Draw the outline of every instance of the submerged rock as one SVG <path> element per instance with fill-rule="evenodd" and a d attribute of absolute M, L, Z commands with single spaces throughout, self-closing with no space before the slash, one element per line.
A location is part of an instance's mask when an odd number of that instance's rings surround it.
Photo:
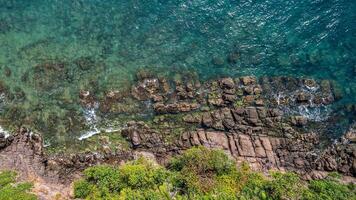
<path fill-rule="evenodd" d="M 78 67 L 82 70 L 88 70 L 94 67 L 95 65 L 95 60 L 90 57 L 82 57 L 78 59 L 75 62 L 75 63 L 77 66 Z"/>
<path fill-rule="evenodd" d="M 227 58 L 227 61 L 231 64 L 236 64 L 238 61 L 240 57 L 240 54 L 237 52 L 233 52 L 229 54 Z"/>

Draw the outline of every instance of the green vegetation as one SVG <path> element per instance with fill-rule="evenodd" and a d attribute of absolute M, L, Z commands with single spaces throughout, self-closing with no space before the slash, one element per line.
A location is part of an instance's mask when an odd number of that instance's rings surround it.
<path fill-rule="evenodd" d="M 33 194 L 28 193 L 31 188 L 32 188 L 32 184 L 28 183 L 16 183 L 16 173 L 11 171 L 2 171 L 4 172 L 0 172 L 0 200 L 35 200 L 37 199 L 35 195 Z"/>
<path fill-rule="evenodd" d="M 356 188 L 354 184 L 347 185 L 339 184 L 336 177 L 330 176 L 323 180 L 316 180 L 310 181 L 309 185 L 308 186 L 308 190 L 306 190 L 303 197 L 308 200 L 324 200 L 345 199 L 356 199 Z"/>
<path fill-rule="evenodd" d="M 170 199 L 169 191 L 171 190 L 170 185 L 168 185 L 171 175 L 167 170 L 148 161 L 141 159 L 138 160 L 118 167 L 108 166 L 98 166 L 90 168 L 84 171 L 84 179 L 75 182 L 74 187 L 75 192 L 74 193 L 76 198 L 97 199 Z"/>
<path fill-rule="evenodd" d="M 194 199 L 203 200 L 228 200 L 239 199 L 243 200 L 258 199 L 303 199 L 307 200 L 316 199 L 336 199 L 340 200 L 355 199 L 356 194 L 354 185 L 347 185 L 339 183 L 338 179 L 333 175 L 323 180 L 317 180 L 309 182 L 303 182 L 295 173 L 289 173 L 271 172 L 268 177 L 259 173 L 250 171 L 248 166 L 244 164 L 237 168 L 236 165 L 226 154 L 219 150 L 212 150 L 201 147 L 197 147 L 186 151 L 185 153 L 172 159 L 166 169 L 142 158 L 118 167 L 110 166 L 98 166 L 89 168 L 85 170 L 83 179 L 76 181 L 74 185 L 74 193 L 76 198 L 91 199 L 150 200 L 169 200 L 173 199 L 182 200 Z"/>
<path fill-rule="evenodd" d="M 235 109 L 236 108 L 240 108 L 244 106 L 244 104 L 243 100 L 236 100 L 234 104 Z"/>

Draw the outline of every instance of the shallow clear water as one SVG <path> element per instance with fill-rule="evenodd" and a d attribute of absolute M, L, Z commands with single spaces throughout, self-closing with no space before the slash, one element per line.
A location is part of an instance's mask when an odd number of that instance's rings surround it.
<path fill-rule="evenodd" d="M 247 74 L 259 76 L 276 75 L 303 76 L 334 80 L 343 89 L 344 95 L 343 103 L 356 102 L 356 0 L 271 0 L 265 1 L 243 0 L 173 0 L 75 0 L 0 0 L 0 77 L 2 82 L 9 87 L 14 96 L 10 102 L 5 103 L 0 100 L 0 124 L 36 124 L 36 128 L 49 135 L 64 137 L 68 125 L 60 122 L 69 115 L 82 115 L 85 121 L 85 111 L 79 106 L 78 94 L 80 89 L 88 89 L 100 92 L 110 89 L 121 89 L 127 87 L 138 69 L 147 68 L 168 75 L 184 71 L 196 72 L 202 80 L 226 75 L 235 76 Z M 236 62 L 228 62 L 230 54 L 240 55 Z M 55 129 L 49 129 L 47 122 L 57 124 Z M 84 66 L 77 65 L 80 60 L 84 60 Z M 69 130 L 76 133 L 81 130 Z"/>

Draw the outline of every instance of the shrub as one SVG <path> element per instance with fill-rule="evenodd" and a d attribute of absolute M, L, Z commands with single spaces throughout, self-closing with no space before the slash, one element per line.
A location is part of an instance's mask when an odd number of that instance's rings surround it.
<path fill-rule="evenodd" d="M 303 194 L 303 199 L 308 200 L 345 200 L 356 199 L 356 196 L 355 185 L 351 184 L 350 185 L 342 184 L 336 179 L 333 177 L 327 177 L 326 179 L 322 180 L 311 180 L 308 186 L 308 190 L 305 190 Z"/>
<path fill-rule="evenodd" d="M 269 196 L 273 199 L 296 199 L 300 196 L 300 192 L 304 190 L 304 186 L 301 181 L 298 175 L 294 173 L 288 172 L 289 173 L 273 172 L 271 173 L 272 177 L 272 180 L 268 181 L 265 187 L 268 192 L 268 196 Z"/>
<path fill-rule="evenodd" d="M 246 172 L 242 175 L 244 183 L 242 183 L 242 187 L 241 190 L 238 195 L 238 199 L 246 200 L 263 199 L 267 199 L 267 196 L 266 185 L 268 181 L 262 174 L 258 173 L 252 173 L 248 171 L 244 171 Z"/>
<path fill-rule="evenodd" d="M 134 163 L 130 164 L 123 165 L 119 170 L 120 176 L 120 180 L 124 186 L 123 188 L 139 189 L 156 188 L 164 183 L 165 181 L 168 177 L 168 171 L 161 167 L 152 165 L 152 163 L 150 163 L 142 159 L 140 159 Z"/>
<path fill-rule="evenodd" d="M 3 200 L 35 200 L 38 198 L 33 194 L 28 193 L 31 188 L 32 188 L 32 184 L 28 183 L 17 183 L 15 182 L 16 178 L 16 173 L 11 171 L 2 171 L 4 172 L 0 172 L 0 199 Z"/>
<path fill-rule="evenodd" d="M 195 147 L 172 159 L 168 167 L 169 170 L 142 159 L 125 164 L 119 167 L 105 166 L 92 167 L 85 170 L 83 179 L 74 183 L 74 193 L 77 198 L 82 198 L 96 200 L 104 199 L 135 200 L 230 200 L 238 199 L 245 200 L 265 200 L 270 199 L 277 200 L 282 199 L 329 200 L 334 199 L 338 200 L 355 199 L 355 189 L 354 185 L 343 185 L 337 180 L 338 174 L 333 174 L 325 180 L 318 180 L 307 182 L 301 181 L 297 174 L 289 173 L 271 172 L 268 177 L 256 172 L 251 172 L 247 164 L 243 163 L 238 169 L 234 163 L 222 150 L 214 150 L 203 147 Z M 11 182 L 11 179 L 3 179 L 3 182 Z"/>
<path fill-rule="evenodd" d="M 228 158 L 228 157 L 223 151 L 210 149 L 201 146 L 199 147 L 194 147 L 188 150 L 183 154 L 172 159 L 170 165 L 170 169 L 177 171 L 189 170 L 197 174 L 205 174 L 212 173 L 217 175 L 221 175 L 228 174 L 236 170 L 235 162 Z"/>
<path fill-rule="evenodd" d="M 74 183 L 74 193 L 75 197 L 80 198 L 84 198 L 90 195 L 91 192 L 92 194 L 92 191 L 96 190 L 95 186 L 89 183 L 88 181 L 84 180 L 79 180 L 75 182 Z"/>
<path fill-rule="evenodd" d="M 223 191 L 216 191 L 218 190 L 231 191 L 235 189 L 230 188 L 222 187 L 221 188 L 222 184 L 218 183 L 224 180 L 227 180 L 228 175 L 230 180 L 237 171 L 235 164 L 224 152 L 220 150 L 216 150 L 208 149 L 204 147 L 195 147 L 188 150 L 181 155 L 176 157 L 171 160 L 169 167 L 171 169 L 177 173 L 173 180 L 174 180 L 173 185 L 180 189 L 181 194 L 193 195 L 207 193 L 220 193 Z M 199 197 L 194 196 L 195 200 Z M 225 179 L 220 177 L 225 176 Z M 217 188 L 218 184 L 221 187 Z"/>
<path fill-rule="evenodd" d="M 0 172 L 0 188 L 2 188 L 10 184 L 15 182 L 16 174 L 15 172 L 11 171 L 2 171 L 4 172 Z"/>
<path fill-rule="evenodd" d="M 166 190 L 165 194 L 163 188 L 169 188 L 164 186 L 169 176 L 169 172 L 165 169 L 163 167 L 157 166 L 143 159 L 139 159 L 139 160 L 125 164 L 119 167 L 105 166 L 98 166 L 89 168 L 85 170 L 83 179 L 79 180 L 74 183 L 74 193 L 76 198 L 97 199 L 157 199 L 156 197 L 164 195 L 169 194 Z"/>

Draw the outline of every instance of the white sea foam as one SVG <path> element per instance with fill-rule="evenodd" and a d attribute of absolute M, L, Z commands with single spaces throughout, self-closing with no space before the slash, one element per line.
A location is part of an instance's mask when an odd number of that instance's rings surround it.
<path fill-rule="evenodd" d="M 110 127 L 102 129 L 99 129 L 98 126 L 100 120 L 96 113 L 97 107 L 98 109 L 98 104 L 97 104 L 92 108 L 86 109 L 84 112 L 84 116 L 86 120 L 87 124 L 90 128 L 90 130 L 86 132 L 77 139 L 80 140 L 84 140 L 89 138 L 93 136 L 102 132 L 115 132 L 121 130 L 120 128 L 116 128 Z"/>
<path fill-rule="evenodd" d="M 304 86 L 308 89 L 307 90 L 314 92 L 316 92 L 319 88 L 319 86 L 307 86 L 308 85 Z"/>
<path fill-rule="evenodd" d="M 51 143 L 48 141 L 44 141 L 44 145 L 43 145 L 45 148 L 51 146 Z"/>
<path fill-rule="evenodd" d="M 326 120 L 329 116 L 330 112 L 329 108 L 326 106 L 315 107 L 311 107 L 306 105 L 300 105 L 302 106 L 298 106 L 298 110 L 297 112 L 301 115 L 312 121 L 314 121 L 318 122 Z"/>
<path fill-rule="evenodd" d="M 4 128 L 0 126 L 0 133 L 4 133 L 5 137 L 6 138 L 10 136 L 10 133 L 4 129 Z"/>
<path fill-rule="evenodd" d="M 97 103 L 93 108 L 89 108 L 85 110 L 84 111 L 84 116 L 88 126 L 90 127 L 90 130 L 88 131 L 84 134 L 79 137 L 78 140 L 83 140 L 91 137 L 99 133 L 100 133 L 100 131 L 97 127 L 98 120 L 98 116 L 96 114 L 96 110 L 98 107 Z"/>
<path fill-rule="evenodd" d="M 109 133 L 116 132 L 121 130 L 121 128 L 117 128 L 109 127 L 110 128 L 106 128 L 102 130 L 100 130 L 96 128 L 93 130 L 91 130 L 87 132 L 78 138 L 78 140 L 82 140 L 87 139 L 93 136 L 102 132 Z"/>
<path fill-rule="evenodd" d="M 78 140 L 82 140 L 87 139 L 95 135 L 100 133 L 100 130 L 95 127 L 94 126 L 93 130 L 88 131 L 84 134 L 79 137 Z"/>

